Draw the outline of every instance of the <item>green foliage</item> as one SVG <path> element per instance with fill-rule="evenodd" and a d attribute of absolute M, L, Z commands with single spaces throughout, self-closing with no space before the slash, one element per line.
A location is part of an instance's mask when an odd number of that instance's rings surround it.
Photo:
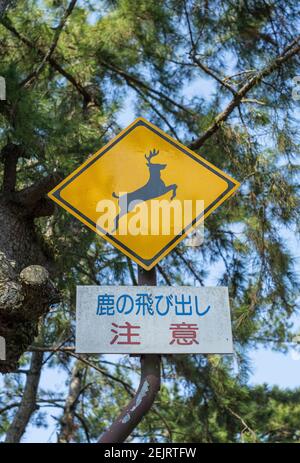
<path fill-rule="evenodd" d="M 293 0 L 232 2 L 215 0 L 211 2 L 135 0 L 79 1 L 61 33 L 51 58 L 38 69 L 50 47 L 67 2 L 22 0 L 10 11 L 0 26 L 0 74 L 7 80 L 7 101 L 0 104 L 0 148 L 10 140 L 23 145 L 29 156 L 18 164 L 18 188 L 29 185 L 48 173 L 58 171 L 65 177 L 120 130 L 120 120 L 132 100 L 137 114 L 146 117 L 186 144 L 200 136 L 230 101 L 232 93 L 198 66 L 192 56 L 197 57 L 216 74 L 232 86 L 239 88 L 259 69 L 265 66 L 293 40 L 299 23 L 299 3 Z M 215 274 L 218 284 L 229 285 L 238 373 L 234 372 L 232 359 L 215 356 L 168 357 L 164 359 L 165 382 L 154 409 L 139 426 L 133 437 L 141 441 L 206 442 L 299 442 L 299 390 L 291 391 L 265 386 L 250 387 L 247 380 L 251 369 L 246 355 L 250 348 L 266 345 L 285 351 L 293 333 L 291 321 L 297 310 L 298 281 L 294 266 L 294 257 L 288 241 L 299 225 L 299 167 L 295 161 L 299 151 L 299 125 L 295 119 L 295 103 L 291 98 L 290 78 L 296 74 L 300 60 L 297 56 L 256 86 L 199 151 L 205 158 L 241 181 L 240 191 L 207 220 L 204 245 L 198 248 L 187 248 L 182 244 L 161 263 L 159 284 L 203 284 Z M 66 346 L 74 343 L 74 300 L 76 284 L 132 284 L 132 271 L 126 258 L 62 210 L 57 210 L 52 217 L 39 219 L 35 225 L 56 262 L 55 279 L 64 299 L 44 318 L 41 339 L 45 345 Z M 75 441 L 95 440 L 129 399 L 128 387 L 110 377 L 135 385 L 138 360 L 122 358 L 109 365 L 105 357 L 88 358 L 99 370 L 85 366 L 83 389 L 77 407 Z M 15 409 L 6 406 L 20 401 L 24 384 L 24 374 L 8 375 L 0 394 L 0 435 L 4 435 Z M 75 360 L 64 351 L 46 355 L 45 367 L 68 376 Z M 62 410 L 64 394 L 40 389 L 38 403 Z M 33 416 L 33 424 L 47 426 L 44 413 Z M 213 88 L 209 95 L 200 89 L 204 82 Z M 40 70 L 32 80 L 26 80 L 34 70 Z M 28 368 L 27 353 L 20 368 Z"/>

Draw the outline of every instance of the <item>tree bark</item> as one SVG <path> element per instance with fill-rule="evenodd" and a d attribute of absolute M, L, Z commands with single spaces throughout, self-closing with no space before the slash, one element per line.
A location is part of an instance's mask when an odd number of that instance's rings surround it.
<path fill-rule="evenodd" d="M 43 352 L 33 352 L 31 359 L 30 369 L 28 373 L 21 403 L 7 432 L 5 442 L 8 443 L 19 443 L 24 433 L 33 413 L 36 411 L 37 407 L 36 403 L 38 387 L 41 373 L 43 358 Z"/>
<path fill-rule="evenodd" d="M 37 334 L 38 322 L 41 315 L 47 312 L 51 304 L 58 302 L 58 294 L 51 280 L 50 276 L 54 269 L 54 263 L 41 238 L 36 232 L 34 220 L 37 216 L 52 214 L 53 209 L 47 208 L 45 193 L 58 182 L 57 176 L 52 176 L 39 182 L 35 185 L 18 192 L 15 192 L 17 159 L 25 154 L 18 145 L 9 144 L 1 151 L 1 159 L 5 164 L 0 201 L 0 221 L 1 225 L 0 240 L 0 336 L 5 339 L 6 349 L 6 360 L 0 360 L 0 373 L 13 372 L 17 367 L 18 359 L 32 342 Z"/>
<path fill-rule="evenodd" d="M 73 367 L 70 381 L 68 395 L 66 399 L 63 416 L 60 421 L 61 425 L 60 432 L 58 436 L 58 443 L 68 443 L 72 441 L 74 435 L 74 431 L 76 431 L 76 425 L 74 421 L 76 408 L 78 401 L 82 388 L 82 381 L 84 370 L 85 369 L 80 361 L 76 361 Z"/>
<path fill-rule="evenodd" d="M 0 372 L 5 373 L 14 371 L 17 367 L 18 359 L 32 342 L 38 333 L 38 322 L 41 315 L 47 311 L 51 303 L 57 302 L 58 298 L 58 294 L 54 286 L 49 278 L 49 273 L 45 268 L 39 265 L 31 265 L 24 268 L 20 273 L 16 272 L 11 261 L 6 258 L 4 254 L 0 250 L 0 336 L 5 339 L 6 349 L 6 358 L 0 361 Z"/>

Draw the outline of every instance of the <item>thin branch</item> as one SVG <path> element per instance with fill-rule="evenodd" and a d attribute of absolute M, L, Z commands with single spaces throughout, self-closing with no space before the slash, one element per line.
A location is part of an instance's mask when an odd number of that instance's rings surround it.
<path fill-rule="evenodd" d="M 193 36 L 191 23 L 187 9 L 186 0 L 184 3 L 184 8 L 190 39 L 192 48 L 189 55 L 192 61 L 202 70 L 208 75 L 213 78 L 219 83 L 227 89 L 231 91 L 235 96 L 237 92 L 231 85 L 230 85 L 224 80 L 221 79 L 218 75 L 205 65 L 201 62 L 201 60 L 197 57 L 197 53 L 196 46 Z"/>
<path fill-rule="evenodd" d="M 168 432 L 169 436 L 169 442 L 172 442 L 173 440 L 173 432 L 169 424 L 162 414 L 161 414 L 158 409 L 154 404 L 153 409 L 153 413 L 157 415 L 159 419 L 163 422 Z"/>
<path fill-rule="evenodd" d="M 91 442 L 90 439 L 88 426 L 85 419 L 80 415 L 76 412 L 74 414 L 75 416 L 81 424 L 83 428 L 84 432 L 86 436 L 87 442 L 89 443 Z"/>
<path fill-rule="evenodd" d="M 167 284 L 171 286 L 171 282 L 168 276 L 163 268 L 160 264 L 158 264 L 156 265 L 159 272 L 163 277 Z"/>
<path fill-rule="evenodd" d="M 266 103 L 260 100 L 248 98 L 245 98 L 240 101 L 243 103 L 252 103 L 262 105 L 266 105 Z"/>
<path fill-rule="evenodd" d="M 216 117 L 214 121 L 206 131 L 204 134 L 190 144 L 190 149 L 199 149 L 207 139 L 209 139 L 220 127 L 222 123 L 226 121 L 229 116 L 233 111 L 241 102 L 241 101 L 251 89 L 261 82 L 275 70 L 281 67 L 288 60 L 300 52 L 300 43 L 299 45 L 300 36 L 298 36 L 286 49 L 282 54 L 275 59 L 267 66 L 256 74 L 246 82 L 233 98 L 227 107 Z M 292 46 L 295 42 L 298 45 Z"/>
<path fill-rule="evenodd" d="M 126 258 L 128 265 L 130 275 L 132 282 L 133 285 L 135 286 L 139 285 L 138 284 L 133 267 L 133 266 L 132 262 L 130 258 L 126 256 Z"/>
<path fill-rule="evenodd" d="M 8 405 L 1 409 L 0 410 L 0 415 L 13 408 L 19 407 L 20 406 L 20 402 L 16 402 L 12 403 Z"/>
<path fill-rule="evenodd" d="M 227 82 L 225 79 L 222 79 L 214 72 L 207 66 L 203 64 L 199 58 L 198 58 L 196 53 L 192 51 L 190 54 L 190 56 L 193 62 L 208 75 L 218 82 L 222 86 L 229 90 L 233 95 L 237 95 L 238 92 L 229 84 Z"/>
<path fill-rule="evenodd" d="M 59 347 L 59 348 L 51 346 L 36 346 L 32 345 L 34 346 L 29 346 L 26 350 L 26 351 L 31 352 L 51 352 L 55 353 L 62 352 L 75 352 L 75 346 L 71 346 Z"/>
<path fill-rule="evenodd" d="M 147 84 L 136 77 L 115 66 L 100 59 L 99 64 L 105 68 L 112 71 L 121 77 L 124 78 L 127 83 L 144 89 L 148 91 L 151 97 L 159 101 L 163 98 L 163 99 L 179 109 L 193 116 L 196 116 L 189 109 L 179 103 L 178 103 L 163 92 L 152 88 Z M 90 102 L 94 103 L 94 105 L 99 107 L 100 105 L 96 98 L 89 93 L 74 77 L 74 76 L 67 71 L 53 58 L 49 56 L 46 61 L 58 72 L 68 80 L 83 97 L 86 104 Z M 44 59 L 45 53 L 42 49 L 38 47 L 27 38 L 17 31 L 15 27 L 10 22 L 3 18 L 0 23 L 16 37 L 31 49 Z"/>
<path fill-rule="evenodd" d="M 162 98 L 167 101 L 172 105 L 189 114 L 193 116 L 195 115 L 194 113 L 184 106 L 177 102 L 161 91 L 152 88 L 147 84 L 136 77 L 115 66 L 100 59 L 99 62 L 102 66 L 114 72 L 124 78 L 128 84 L 130 83 L 135 85 L 146 90 L 150 93 L 153 98 L 153 94 L 160 99 Z"/>
<path fill-rule="evenodd" d="M 56 352 L 61 351 L 64 345 L 72 339 L 73 335 L 69 336 L 69 337 L 58 344 L 57 347 L 53 347 L 53 351 L 51 351 L 50 355 L 43 361 L 43 365 L 45 365 L 52 357 Z"/>
<path fill-rule="evenodd" d="M 248 70 L 244 70 L 230 76 L 226 76 L 223 80 L 224 82 L 228 82 L 226 81 L 231 80 L 236 77 L 239 77 L 245 74 L 251 74 L 256 73 L 256 71 L 255 69 L 252 69 Z"/>
<path fill-rule="evenodd" d="M 93 98 L 90 94 L 74 77 L 74 76 L 67 71 L 53 58 L 49 57 L 47 61 L 51 66 L 71 83 L 74 88 L 83 96 L 85 103 L 92 102 L 97 106 L 99 106 L 98 102 Z M 0 23 L 16 37 L 29 48 L 34 51 L 43 59 L 45 55 L 45 52 L 16 30 L 14 26 L 8 21 L 5 19 L 1 19 Z"/>
<path fill-rule="evenodd" d="M 68 18 L 71 14 L 76 4 L 77 0 L 71 0 L 71 1 L 66 10 L 58 26 L 55 31 L 54 37 L 51 45 L 48 51 L 45 55 L 42 61 L 38 66 L 21 84 L 21 86 L 28 86 L 36 79 L 43 69 L 47 61 L 51 58 L 58 43 L 60 35 L 66 23 Z"/>
<path fill-rule="evenodd" d="M 85 358 L 81 357 L 81 356 L 70 351 L 66 351 L 68 354 L 74 357 L 82 362 L 88 366 L 92 368 L 108 378 L 121 384 L 128 393 L 133 396 L 133 389 L 130 384 L 119 378 L 107 372 Z"/>
<path fill-rule="evenodd" d="M 189 34 L 192 47 L 195 51 L 196 47 L 196 45 L 193 36 L 191 24 L 189 16 L 187 9 L 187 3 L 188 2 L 184 1 L 184 10 L 187 22 Z"/>
<path fill-rule="evenodd" d="M 196 279 L 203 287 L 204 283 L 203 281 L 197 273 L 188 260 L 186 260 L 182 253 L 177 249 L 175 247 L 175 252 L 184 263 L 190 271 L 194 276 Z"/>
<path fill-rule="evenodd" d="M 224 407 L 229 411 L 229 413 L 240 421 L 244 427 L 243 432 L 246 430 L 250 432 L 256 442 L 258 441 L 257 436 L 255 432 L 248 426 L 244 419 L 235 412 L 228 406 Z"/>
<path fill-rule="evenodd" d="M 170 131 L 177 140 L 180 141 L 175 131 L 172 126 L 168 120 L 157 108 L 154 104 L 149 101 L 141 90 L 135 87 L 131 84 L 129 84 L 141 97 L 151 108 L 165 123 L 169 129 Z"/>

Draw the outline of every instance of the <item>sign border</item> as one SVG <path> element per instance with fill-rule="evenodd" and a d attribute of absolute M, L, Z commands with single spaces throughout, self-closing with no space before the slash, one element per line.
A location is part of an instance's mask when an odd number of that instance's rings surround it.
<path fill-rule="evenodd" d="M 150 270 L 178 244 L 186 237 L 192 227 L 196 227 L 220 205 L 230 196 L 231 196 L 241 184 L 237 181 L 202 157 L 198 154 L 174 139 L 157 127 L 142 117 L 139 117 L 131 124 L 108 143 L 89 158 L 47 194 L 50 198 L 99 235 L 105 239 L 126 255 L 131 258 L 145 269 Z M 64 188 L 72 182 L 83 172 L 105 154 L 123 138 L 134 129 L 139 126 L 143 126 L 150 130 L 190 157 L 195 161 L 204 166 L 222 179 L 227 182 L 227 189 L 220 195 L 187 226 L 166 245 L 151 259 L 144 259 L 118 240 L 115 236 L 111 235 L 73 206 L 61 197 L 61 193 Z"/>
<path fill-rule="evenodd" d="M 168 285 L 160 286 L 150 286 L 146 284 L 141 286 L 119 285 L 106 285 L 102 286 L 92 285 L 76 285 L 76 317 L 75 352 L 81 354 L 109 354 L 120 355 L 124 354 L 129 355 L 145 355 L 154 354 L 177 355 L 199 354 L 204 355 L 212 354 L 223 355 L 234 355 L 234 343 L 232 329 L 232 316 L 230 306 L 229 290 L 227 286 L 189 286 L 185 285 L 181 286 L 172 286 Z M 226 302 L 219 305 L 219 309 L 222 305 L 222 311 L 225 315 L 226 321 L 223 317 L 223 323 L 228 323 L 228 337 L 224 336 L 222 342 L 226 340 L 228 344 L 225 349 L 201 349 L 196 352 L 194 346 L 187 349 L 181 352 L 174 350 L 162 348 L 156 349 L 152 349 L 146 352 L 136 345 L 132 352 L 125 347 L 119 350 L 104 348 L 100 350 L 99 348 L 91 350 L 86 348 L 80 348 L 79 335 L 79 326 L 86 321 L 86 317 L 89 312 L 90 306 L 83 309 L 79 302 L 82 301 L 81 297 L 84 296 L 84 291 L 93 289 L 100 293 L 114 292 L 119 289 L 125 290 L 127 295 L 129 290 L 136 293 L 140 292 L 159 293 L 161 289 L 172 291 L 191 291 L 195 294 L 196 292 L 200 293 L 215 290 L 223 292 Z M 95 315 L 98 318 L 107 317 L 112 322 L 118 322 L 120 318 L 115 315 Z M 191 321 L 191 316 L 177 315 L 179 321 Z M 136 318 L 136 322 L 139 323 L 139 319 L 146 317 L 142 316 Z M 200 315 L 197 323 L 202 324 Z M 159 323 L 160 317 L 156 317 L 156 323 Z M 162 318 L 168 317 L 168 315 L 161 315 Z M 122 318 L 127 318 L 125 313 Z M 102 336 L 98 336 L 98 339 L 102 338 Z M 195 322 L 194 317 L 192 323 Z M 100 329 L 99 334 L 102 334 Z"/>

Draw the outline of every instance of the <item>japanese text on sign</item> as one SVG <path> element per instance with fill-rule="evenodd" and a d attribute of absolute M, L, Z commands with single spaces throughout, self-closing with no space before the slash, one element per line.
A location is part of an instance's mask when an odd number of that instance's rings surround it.
<path fill-rule="evenodd" d="M 115 297 L 115 294 L 102 293 L 98 295 L 97 302 L 97 306 L 96 315 L 108 315 L 112 316 L 118 313 L 125 315 L 133 314 L 143 316 L 164 316 L 168 315 L 170 311 L 179 316 L 191 316 L 195 314 L 199 316 L 203 316 L 207 314 L 210 309 L 210 306 L 203 307 L 200 299 L 198 295 L 186 294 L 182 293 L 173 295 L 170 291 L 170 294 L 155 294 L 144 292 L 137 293 L 135 297 L 125 292 Z"/>

